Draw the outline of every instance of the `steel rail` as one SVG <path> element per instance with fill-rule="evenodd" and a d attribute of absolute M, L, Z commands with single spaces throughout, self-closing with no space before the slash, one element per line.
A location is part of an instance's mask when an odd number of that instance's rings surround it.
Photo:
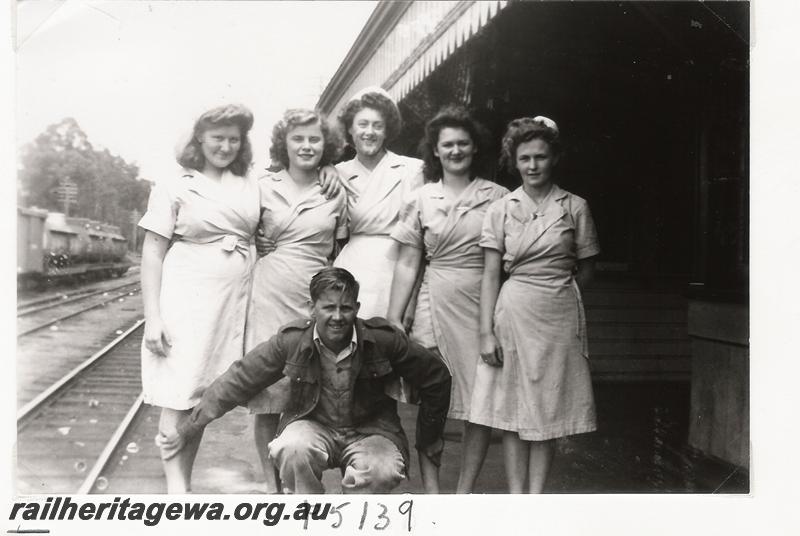
<path fill-rule="evenodd" d="M 33 313 L 89 298 L 104 293 L 113 292 L 125 287 L 138 285 L 139 281 L 134 281 L 114 287 L 92 291 L 90 290 L 83 293 L 76 292 L 72 294 L 62 295 L 62 297 L 52 296 L 42 300 L 38 303 L 30 302 L 18 305 L 17 318 L 25 316 Z M 65 299 L 63 296 L 67 296 Z"/>
<path fill-rule="evenodd" d="M 65 320 L 69 319 L 89 311 L 105 305 L 122 297 L 131 294 L 128 292 L 124 292 L 118 294 L 113 297 L 71 313 L 50 320 L 42 324 L 39 324 L 30 328 L 17 332 L 17 338 L 25 336 L 53 325 Z"/>
<path fill-rule="evenodd" d="M 77 491 L 78 494 L 89 494 L 95 486 L 98 479 L 110 460 L 112 456 L 117 450 L 122 439 L 142 407 L 143 403 L 143 393 L 140 393 L 104 448 L 100 455 L 85 479 Z"/>
<path fill-rule="evenodd" d="M 17 305 L 18 317 L 21 310 L 28 308 L 34 308 L 41 305 L 65 300 L 74 296 L 83 296 L 90 292 L 94 292 L 97 288 L 92 288 L 88 289 L 76 290 L 71 293 L 59 293 L 55 295 L 43 296 L 37 298 L 20 301 L 18 300 Z"/>
<path fill-rule="evenodd" d="M 19 428 L 21 422 L 73 380 L 86 369 L 102 358 L 144 324 L 144 319 L 140 319 L 135 324 L 104 347 L 74 368 L 63 377 L 18 410 L 17 415 L 17 424 Z"/>

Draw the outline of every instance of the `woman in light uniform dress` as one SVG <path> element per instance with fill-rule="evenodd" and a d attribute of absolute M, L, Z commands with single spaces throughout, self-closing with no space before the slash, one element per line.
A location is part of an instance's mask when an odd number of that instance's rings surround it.
<path fill-rule="evenodd" d="M 589 280 L 593 271 L 593 257 L 599 253 L 597 236 L 589 208 L 585 200 L 558 187 L 553 181 L 553 173 L 560 156 L 559 130 L 552 120 L 542 117 L 517 119 L 511 122 L 503 139 L 503 158 L 512 171 L 522 179 L 522 186 L 491 205 L 486 214 L 480 246 L 484 248 L 485 265 L 481 294 L 480 351 L 482 359 L 477 368 L 469 421 L 503 430 L 504 457 L 510 493 L 538 493 L 543 490 L 553 457 L 555 438 L 596 430 L 595 410 L 588 359 L 585 320 L 580 290 Z M 510 276 L 500 285 L 501 269 Z"/>
<path fill-rule="evenodd" d="M 479 245 L 484 214 L 491 203 L 509 192 L 506 188 L 479 177 L 478 172 L 487 149 L 483 129 L 460 106 L 442 109 L 425 127 L 425 137 L 421 145 L 425 163 L 424 172 L 428 182 L 410 195 L 391 236 L 400 244 L 400 255 L 394 272 L 388 320 L 402 326 L 402 317 L 420 270 L 420 258 L 428 262 L 420 289 L 410 337 L 427 348 L 437 350 L 454 377 L 448 417 L 465 421 L 460 472 L 457 493 L 471 492 L 489 446 L 491 428 L 467 422 L 476 366 L 479 360 L 478 343 L 480 286 L 483 269 L 483 252 Z"/>
<path fill-rule="evenodd" d="M 422 160 L 398 155 L 386 149 L 385 144 L 399 134 L 401 127 L 400 111 L 389 95 L 380 88 L 367 88 L 347 102 L 339 116 L 339 121 L 349 143 L 356 149 L 356 158 L 336 165 L 341 181 L 347 184 L 350 226 L 349 240 L 335 260 L 333 265 L 350 271 L 361 286 L 359 297 L 361 305 L 359 316 L 365 318 L 376 316 L 386 317 L 391 283 L 399 249 L 398 244 L 389 236 L 396 225 L 405 195 L 423 184 Z"/>
<path fill-rule="evenodd" d="M 210 383 L 243 355 L 245 319 L 252 262 L 249 243 L 259 221 L 258 184 L 245 176 L 253 158 L 247 134 L 253 123 L 253 115 L 244 107 L 228 105 L 205 112 L 195 123 L 191 139 L 178 156 L 178 163 L 186 169 L 179 175 L 159 181 L 151 192 L 147 211 L 139 223 L 146 231 L 142 254 L 142 287 L 146 322 L 142 347 L 142 381 L 145 402 L 162 407 L 157 442 L 176 433 L 176 425 L 197 403 Z M 199 435 L 173 458 L 164 461 L 168 493 L 184 493 L 190 490 L 191 471 L 200 441 Z"/>
<path fill-rule="evenodd" d="M 290 109 L 273 128 L 270 155 L 274 163 L 280 163 L 284 170 L 259 178 L 261 217 L 264 239 L 272 245 L 271 251 L 257 261 L 253 273 L 253 287 L 247 316 L 246 337 L 246 352 L 269 339 L 286 323 L 308 315 L 308 283 L 315 274 L 330 263 L 335 251 L 335 240 L 347 237 L 347 200 L 343 191 L 327 199 L 318 181 L 318 167 L 328 165 L 338 154 L 342 144 L 335 132 L 330 129 L 322 116 L 312 110 Z M 288 399 L 289 382 L 286 378 L 261 392 L 249 402 L 248 407 L 256 416 L 254 432 L 256 445 L 265 473 L 268 492 L 277 492 L 278 488 L 274 465 L 268 456 L 267 445 L 275 436 L 280 415 Z"/>

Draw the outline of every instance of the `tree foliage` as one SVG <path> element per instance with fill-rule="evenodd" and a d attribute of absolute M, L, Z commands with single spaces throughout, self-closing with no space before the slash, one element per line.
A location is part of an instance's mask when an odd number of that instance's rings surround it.
<path fill-rule="evenodd" d="M 105 149 L 95 149 L 74 118 L 66 118 L 55 124 L 51 125 L 32 142 L 22 148 L 18 187 L 18 205 L 23 206 L 35 206 L 53 211 L 63 212 L 63 205 L 59 203 L 56 190 L 61 179 L 68 178 L 78 187 L 77 203 L 70 207 L 70 215 L 85 217 L 118 225 L 127 236 L 131 227 L 131 211 L 135 210 L 141 213 L 145 210 L 151 184 L 138 178 L 139 168 Z"/>

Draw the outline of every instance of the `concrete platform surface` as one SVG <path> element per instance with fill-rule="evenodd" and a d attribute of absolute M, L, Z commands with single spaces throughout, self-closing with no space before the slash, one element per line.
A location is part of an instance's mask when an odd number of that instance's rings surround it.
<path fill-rule="evenodd" d="M 680 382 L 645 383 L 599 383 L 595 385 L 599 429 L 595 432 L 560 439 L 546 491 L 550 493 L 749 493 L 749 475 L 744 470 L 689 449 L 686 445 L 688 430 L 689 384 Z M 208 427 L 194 468 L 193 487 L 195 493 L 262 493 L 264 484 L 252 439 L 252 417 L 242 408 L 238 408 Z M 157 451 L 153 443 L 157 424 L 158 410 L 152 407 L 128 441 L 137 445 L 135 452 L 116 462 L 105 493 L 163 493 L 165 489 Z M 476 493 L 506 493 L 500 432 L 493 434 L 492 443 L 476 487 Z M 461 422 L 451 421 L 446 428 L 446 442 L 441 471 L 441 486 L 444 493 L 454 493 L 459 471 Z M 411 476 L 394 491 L 420 493 L 422 488 L 416 455 L 412 448 Z M 404 426 L 413 446 L 416 412 L 416 406 L 401 405 L 400 411 Z M 323 481 L 328 493 L 340 493 L 340 474 L 336 469 L 325 472 Z"/>

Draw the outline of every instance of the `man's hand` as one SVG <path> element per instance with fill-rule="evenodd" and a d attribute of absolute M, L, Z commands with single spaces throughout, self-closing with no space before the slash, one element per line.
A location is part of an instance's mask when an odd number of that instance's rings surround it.
<path fill-rule="evenodd" d="M 421 476 L 424 488 L 426 493 L 439 494 L 439 467 L 444 445 L 444 441 L 440 438 L 433 444 L 423 450 L 418 450 Z"/>
<path fill-rule="evenodd" d="M 162 460 L 168 460 L 172 458 L 182 450 L 185 444 L 186 438 L 177 431 L 168 436 L 161 432 L 159 432 L 155 439 L 155 444 L 160 448 Z"/>

